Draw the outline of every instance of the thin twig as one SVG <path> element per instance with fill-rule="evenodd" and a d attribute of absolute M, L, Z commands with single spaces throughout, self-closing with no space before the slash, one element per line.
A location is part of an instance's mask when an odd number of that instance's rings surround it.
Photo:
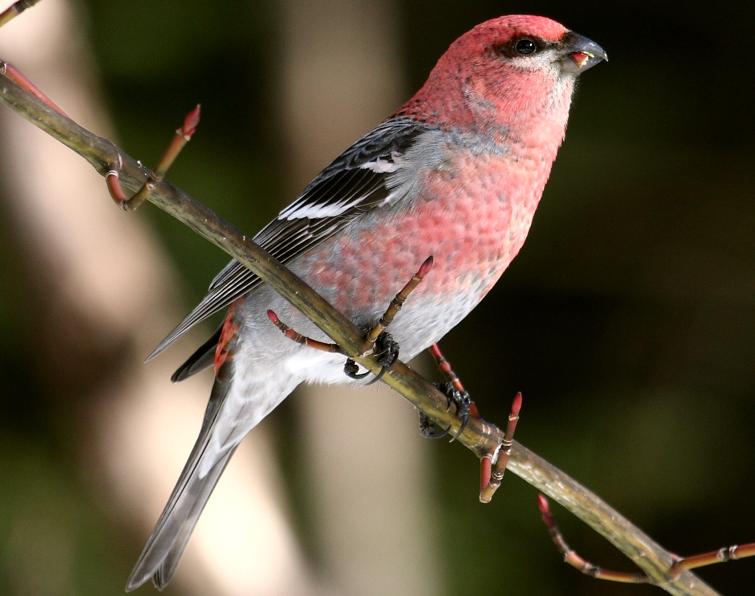
<path fill-rule="evenodd" d="M 20 87 L 32 94 L 45 104 L 62 115 L 67 116 L 67 114 L 52 100 L 47 96 L 20 71 L 8 62 L 0 60 L 0 74 L 14 82 Z"/>
<path fill-rule="evenodd" d="M 448 378 L 452 389 L 456 391 L 462 400 L 467 402 L 467 416 L 479 418 L 480 416 L 476 403 L 471 398 L 454 369 L 441 350 L 439 344 L 436 343 L 431 345 L 428 349 L 434 360 L 439 370 Z M 459 415 L 459 406 L 457 403 L 457 415 Z M 483 459 L 487 456 L 493 454 L 483 454 Z M 454 442 L 456 438 L 455 435 L 450 442 Z M 488 462 L 482 461 L 483 466 Z M 486 478 L 489 480 L 489 473 Z M 485 474 L 484 470 L 480 473 Z"/>
<path fill-rule="evenodd" d="M 467 393 L 467 392 L 459 377 L 441 350 L 439 344 L 437 343 L 430 346 L 429 350 L 436 363 L 436 365 L 441 372 L 448 377 L 449 381 L 455 389 L 461 393 Z"/>
<path fill-rule="evenodd" d="M 349 355 L 375 375 L 383 368 L 375 358 L 360 353 L 364 340 L 358 328 L 309 287 L 238 230 L 175 186 L 163 181 L 156 186 L 148 200 L 223 250 L 257 275 L 309 318 Z M 606 538 L 640 566 L 656 584 L 672 594 L 716 594 L 705 583 L 687 570 L 675 577 L 669 577 L 668 570 L 673 563 L 673 556 L 590 491 L 537 455 L 515 442 L 512 447 L 508 469 L 560 503 Z M 7 78 L 0 77 L 0 101 L 26 119 L 82 156 L 103 176 L 121 156 L 123 164 L 120 177 L 124 187 L 135 191 L 145 182 L 148 173 L 140 164 L 108 140 L 100 138 L 54 110 Z M 385 375 L 383 381 L 402 395 L 440 427 L 450 427 L 456 432 L 462 422 L 446 409 L 446 396 L 398 360 Z M 458 439 L 479 457 L 494 450 L 502 441 L 503 433 L 498 427 L 480 418 L 472 418 Z"/>
<path fill-rule="evenodd" d="M 512 402 L 504 437 L 499 448 L 490 461 L 492 468 L 489 475 L 489 481 L 484 486 L 481 479 L 481 488 L 479 499 L 481 503 L 490 503 L 494 494 L 500 486 L 511 455 L 512 449 L 514 442 L 513 438 L 518 422 L 523 399 L 521 392 L 517 392 Z M 485 462 L 486 469 L 489 462 Z"/>
<path fill-rule="evenodd" d="M 274 311 L 269 309 L 267 315 L 271 322 L 288 338 L 297 343 L 320 351 L 332 353 L 344 353 L 337 344 L 332 343 L 328 343 L 313 339 L 302 334 L 282 322 Z"/>
<path fill-rule="evenodd" d="M 650 583 L 649 579 L 645 573 L 622 572 L 604 569 L 595 565 L 584 559 L 568 545 L 554 520 L 550 510 L 548 499 L 542 493 L 538 498 L 538 505 L 543 521 L 547 528 L 554 544 L 563 557 L 563 561 L 584 574 L 597 579 L 623 583 Z"/>
<path fill-rule="evenodd" d="M 392 322 L 395 317 L 401 309 L 408 296 L 413 292 L 430 270 L 433 264 L 433 258 L 431 254 L 423 263 L 415 274 L 395 296 L 390 303 L 387 309 L 377 323 L 367 334 L 365 338 L 365 345 L 367 350 L 373 349 L 375 343 L 380 335 Z"/>
<path fill-rule="evenodd" d="M 147 179 L 141 187 L 131 198 L 127 198 L 120 184 L 119 177 L 120 159 L 117 167 L 108 171 L 105 175 L 107 188 L 115 202 L 127 211 L 134 211 L 140 207 L 149 196 L 157 184 L 161 181 L 184 147 L 189 142 L 196 131 L 200 120 L 201 107 L 198 103 L 185 117 L 183 124 L 175 133 L 153 172 L 149 174 Z"/>
<path fill-rule="evenodd" d="M 626 572 L 605 569 L 593 564 L 582 557 L 569 546 L 557 525 L 550 510 L 548 499 L 542 493 L 538 498 L 538 505 L 542 518 L 557 549 L 562 555 L 565 562 L 582 573 L 596 579 L 622 583 L 648 584 L 657 583 L 646 574 L 641 572 Z M 755 542 L 741 545 L 734 545 L 695 555 L 684 557 L 676 557 L 668 572 L 669 576 L 673 577 L 682 571 L 745 558 L 755 556 Z"/>
<path fill-rule="evenodd" d="M 738 545 L 733 545 L 702 553 L 679 558 L 671 567 L 669 572 L 672 576 L 680 570 L 688 570 L 751 557 L 755 557 L 755 542 Z"/>
<path fill-rule="evenodd" d="M 0 14 L 0 27 L 2 27 L 25 10 L 37 4 L 40 0 L 18 0 Z"/>
<path fill-rule="evenodd" d="M 438 368 L 449 380 L 453 388 L 461 394 L 469 397 L 469 394 L 465 388 L 460 378 L 455 371 L 453 367 L 441 350 L 439 344 L 430 345 L 429 351 L 435 361 Z M 469 410 L 469 415 L 473 417 L 480 417 L 479 411 L 475 402 L 470 399 Z"/>

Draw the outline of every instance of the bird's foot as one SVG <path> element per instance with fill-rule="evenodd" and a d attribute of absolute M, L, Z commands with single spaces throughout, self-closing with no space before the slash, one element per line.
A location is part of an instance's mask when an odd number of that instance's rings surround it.
<path fill-rule="evenodd" d="M 365 333 L 365 344 L 368 348 L 363 355 L 374 354 L 382 368 L 375 378 L 367 384 L 377 382 L 397 359 L 399 351 L 399 345 L 385 330 L 392 322 L 409 296 L 421 282 L 433 266 L 433 257 L 429 256 L 421 265 L 415 274 L 393 298 L 385 312 L 375 325 Z M 344 366 L 344 373 L 349 377 L 357 380 L 365 378 L 370 371 L 359 373 L 359 367 L 353 359 L 349 357 Z"/>
<path fill-rule="evenodd" d="M 395 296 L 382 316 L 374 326 L 365 332 L 364 351 L 359 357 L 374 356 L 381 369 L 379 373 L 368 384 L 378 381 L 397 360 L 399 353 L 399 345 L 385 329 L 389 326 L 411 293 L 420 283 L 431 268 L 433 263 L 433 257 L 429 256 L 421 265 L 415 274 Z M 303 335 L 282 322 L 274 311 L 268 310 L 267 315 L 271 322 L 287 337 L 295 342 L 321 351 L 344 354 L 344 350 L 337 344 L 323 342 Z M 358 365 L 354 358 L 348 357 L 344 365 L 344 373 L 350 378 L 357 380 L 363 379 L 370 374 L 370 370 L 360 373 Z"/>
<path fill-rule="evenodd" d="M 477 408 L 450 363 L 443 354 L 437 342 L 431 346 L 429 350 L 440 371 L 447 377 L 448 381 L 443 383 L 435 383 L 436 387 L 446 395 L 448 407 L 453 403 L 456 407 L 456 413 L 460 420 L 459 428 L 452 438 L 451 443 L 460 436 L 466 427 L 470 416 L 479 417 Z M 424 414 L 420 413 L 420 434 L 427 438 L 441 438 L 449 434 L 450 428 L 443 430 L 432 424 Z"/>
<path fill-rule="evenodd" d="M 469 420 L 470 414 L 473 408 L 473 402 L 468 392 L 464 390 L 460 390 L 455 387 L 453 383 L 449 382 L 433 383 L 447 397 L 447 405 L 450 407 L 452 403 L 456 408 L 456 413 L 461 421 L 459 429 L 452 438 L 453 442 L 464 430 Z M 450 433 L 450 428 L 442 429 L 430 421 L 430 420 L 424 413 L 419 412 L 419 432 L 424 438 L 433 439 L 439 439 L 444 437 Z"/>
<path fill-rule="evenodd" d="M 367 384 L 371 384 L 379 380 L 388 369 L 395 363 L 398 358 L 400 349 L 399 345 L 388 332 L 382 331 L 375 341 L 374 346 L 372 351 L 377 361 L 382 367 L 379 373 Z M 348 358 L 344 366 L 344 373 L 351 378 L 357 380 L 362 379 L 369 375 L 369 370 L 362 373 L 358 372 L 359 368 L 355 360 Z"/>

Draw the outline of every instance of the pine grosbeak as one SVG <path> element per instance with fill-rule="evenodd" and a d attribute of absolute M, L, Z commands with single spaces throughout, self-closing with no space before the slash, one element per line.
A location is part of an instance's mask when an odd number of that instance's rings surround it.
<path fill-rule="evenodd" d="M 607 58 L 600 46 L 545 17 L 505 16 L 482 23 L 456 40 L 439 60 L 421 89 L 391 116 L 341 154 L 308 185 L 301 195 L 255 236 L 255 241 L 284 263 L 359 326 L 372 327 L 396 293 L 429 255 L 434 257 L 434 267 L 399 312 L 390 329 L 407 360 L 439 340 L 471 311 L 492 287 L 522 247 L 565 131 L 576 75 Z M 157 354 L 199 321 L 231 305 L 223 325 L 173 376 L 178 381 L 215 362 L 216 377 L 199 436 L 173 492 L 128 581 L 127 590 L 135 589 L 151 578 L 159 589 L 170 581 L 199 516 L 234 451 L 244 436 L 302 382 L 336 383 L 357 382 L 344 375 L 344 356 L 312 350 L 287 339 L 271 324 L 265 312 L 271 308 L 296 329 L 316 339 L 328 340 L 313 324 L 235 260 L 214 277 L 206 297 L 152 354 Z"/>

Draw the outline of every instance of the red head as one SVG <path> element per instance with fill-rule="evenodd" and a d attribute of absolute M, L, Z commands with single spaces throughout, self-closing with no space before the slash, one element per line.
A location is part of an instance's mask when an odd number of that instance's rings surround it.
<path fill-rule="evenodd" d="M 542 124 L 555 132 L 560 128 L 558 143 L 563 134 L 576 75 L 607 58 L 605 52 L 595 43 L 568 30 L 560 24 L 548 18 L 536 16 L 512 15 L 489 20 L 475 27 L 457 39 L 440 59 L 419 92 L 400 109 L 398 113 L 446 127 L 461 127 L 482 130 L 508 130 L 510 135 L 519 136 Z"/>

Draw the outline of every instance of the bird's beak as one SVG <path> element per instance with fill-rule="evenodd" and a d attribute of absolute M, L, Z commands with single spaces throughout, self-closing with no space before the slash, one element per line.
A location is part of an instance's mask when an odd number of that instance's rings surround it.
<path fill-rule="evenodd" d="M 562 38 L 562 57 L 561 62 L 563 70 L 575 73 L 580 73 L 585 71 L 599 63 L 608 60 L 606 52 L 597 44 L 591 40 L 583 36 L 573 32 L 569 32 Z"/>

